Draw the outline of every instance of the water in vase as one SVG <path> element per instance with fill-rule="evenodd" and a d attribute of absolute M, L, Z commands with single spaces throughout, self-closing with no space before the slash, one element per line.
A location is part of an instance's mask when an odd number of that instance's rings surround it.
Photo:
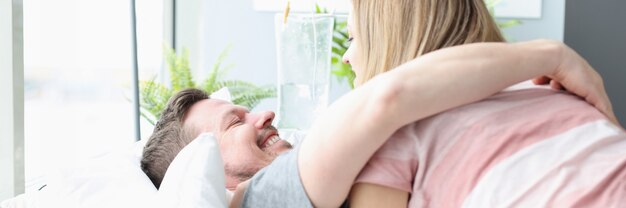
<path fill-rule="evenodd" d="M 290 15 L 286 24 L 282 15 L 277 14 L 275 19 L 278 63 L 278 105 L 277 126 L 283 129 L 308 130 L 316 116 L 324 110 L 328 104 L 328 95 L 330 83 L 331 53 L 334 17 L 326 15 Z"/>

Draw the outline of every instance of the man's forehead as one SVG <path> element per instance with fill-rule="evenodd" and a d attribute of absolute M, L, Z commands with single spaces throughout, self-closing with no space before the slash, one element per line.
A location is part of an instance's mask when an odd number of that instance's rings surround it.
<path fill-rule="evenodd" d="M 217 99 L 206 99 L 198 102 L 193 105 L 191 110 L 200 110 L 204 111 L 211 110 L 218 110 L 225 107 L 231 106 L 234 104 L 229 103 L 229 102 Z"/>
<path fill-rule="evenodd" d="M 185 120 L 185 122 L 199 122 L 204 123 L 209 122 L 211 118 L 216 116 L 220 116 L 224 110 L 235 105 L 228 102 L 222 100 L 212 99 L 205 99 L 198 102 L 192 105 L 191 109 L 187 113 Z"/>
<path fill-rule="evenodd" d="M 202 117 L 211 116 L 225 117 L 231 114 L 248 113 L 248 109 L 242 106 L 236 105 L 226 101 L 220 100 L 206 99 L 208 100 L 203 100 L 193 105 L 189 112 L 189 117 L 202 116 Z"/>

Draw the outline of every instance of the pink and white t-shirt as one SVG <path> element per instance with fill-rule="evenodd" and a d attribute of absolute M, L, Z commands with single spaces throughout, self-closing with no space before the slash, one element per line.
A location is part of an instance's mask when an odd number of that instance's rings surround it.
<path fill-rule="evenodd" d="M 411 192 L 409 207 L 626 207 L 626 135 L 622 129 L 612 124 L 598 111 L 583 100 L 569 94 L 541 88 L 531 88 L 502 92 L 485 100 L 457 108 L 408 125 L 397 131 L 379 151 L 373 156 L 357 179 L 357 183 L 371 183 Z"/>

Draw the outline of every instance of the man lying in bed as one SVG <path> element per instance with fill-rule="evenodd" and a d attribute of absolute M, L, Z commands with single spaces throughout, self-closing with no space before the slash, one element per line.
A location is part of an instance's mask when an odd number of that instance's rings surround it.
<path fill-rule="evenodd" d="M 596 73 L 586 64 L 577 64 L 564 68 L 565 63 L 583 63 L 578 55 L 562 44 L 546 41 L 536 41 L 518 44 L 488 43 L 453 47 L 428 54 L 381 75 L 336 101 L 314 124 L 300 145 L 287 153 L 277 156 L 290 149 L 290 145 L 280 139 L 271 125 L 273 113 L 269 112 L 254 114 L 244 109 L 219 100 L 211 100 L 203 93 L 196 90 L 185 90 L 171 99 L 144 151 L 141 167 L 158 187 L 170 163 L 181 149 L 201 132 L 213 132 L 217 137 L 224 162 L 227 179 L 227 188 L 236 192 L 232 205 L 248 207 L 337 207 L 344 201 L 355 179 L 368 160 L 395 131 L 408 124 L 446 110 L 486 98 L 512 84 L 538 76 L 551 75 L 574 93 L 585 97 L 606 114 L 611 116 L 610 104 Z"/>

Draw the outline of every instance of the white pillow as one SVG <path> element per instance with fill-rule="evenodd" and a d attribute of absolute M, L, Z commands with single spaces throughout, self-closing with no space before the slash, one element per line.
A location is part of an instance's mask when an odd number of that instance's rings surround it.
<path fill-rule="evenodd" d="M 225 178 L 223 165 L 219 150 L 219 146 L 215 137 L 210 133 L 204 133 L 197 138 L 181 150 L 169 166 L 156 196 L 155 205 L 159 207 L 179 207 L 183 208 L 204 207 L 227 207 L 228 203 L 225 190 Z"/>
<path fill-rule="evenodd" d="M 232 97 L 228 88 L 226 87 L 224 87 L 212 93 L 210 96 L 211 99 L 218 99 L 230 102 L 232 103 Z"/>

